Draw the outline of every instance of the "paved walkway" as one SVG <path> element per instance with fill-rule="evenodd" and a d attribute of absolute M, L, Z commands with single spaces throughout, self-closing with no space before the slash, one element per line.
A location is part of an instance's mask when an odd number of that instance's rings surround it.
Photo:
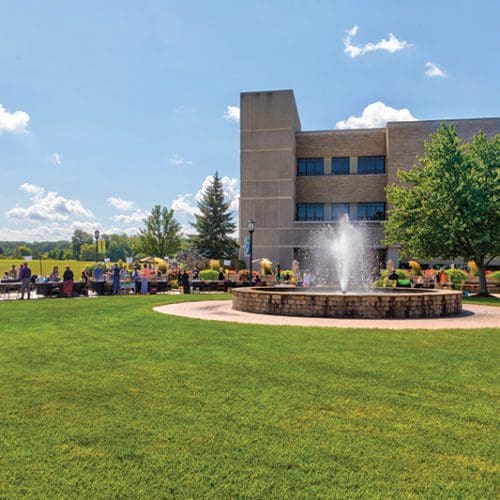
<path fill-rule="evenodd" d="M 214 301 L 186 302 L 155 307 L 155 311 L 165 314 L 208 320 L 244 323 L 291 326 L 305 326 L 378 329 L 454 329 L 491 328 L 500 328 L 500 307 L 465 304 L 461 314 L 456 316 L 441 318 L 425 319 L 347 319 L 325 318 L 313 318 L 269 315 L 243 312 L 232 310 L 232 300 Z"/>

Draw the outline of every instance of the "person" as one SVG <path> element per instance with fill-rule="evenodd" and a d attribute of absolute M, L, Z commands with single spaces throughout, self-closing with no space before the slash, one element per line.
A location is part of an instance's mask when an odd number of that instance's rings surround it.
<path fill-rule="evenodd" d="M 139 271 L 140 267 L 139 264 L 134 270 L 132 277 L 134 281 L 135 285 L 135 294 L 139 294 L 141 290 L 141 276 Z"/>
<path fill-rule="evenodd" d="M 49 276 L 49 281 L 55 282 L 59 281 L 59 273 L 58 266 L 54 266 L 52 273 Z"/>
<path fill-rule="evenodd" d="M 12 279 L 12 277 L 9 271 L 5 271 L 4 275 L 2 279 L 2 280 L 6 280 L 8 281 Z"/>
<path fill-rule="evenodd" d="M 18 276 L 18 272 L 16 270 L 16 266 L 13 264 L 9 272 L 10 278 L 16 280 Z"/>
<path fill-rule="evenodd" d="M 181 281 L 184 295 L 185 294 L 190 294 L 190 290 L 189 277 L 186 270 L 184 270 L 183 274 L 182 272 Z"/>
<path fill-rule="evenodd" d="M 70 266 L 66 266 L 66 268 L 63 274 L 63 276 L 62 293 L 67 297 L 71 297 L 73 293 L 73 285 L 74 275 L 70 268 Z"/>
<path fill-rule="evenodd" d="M 31 286 L 31 270 L 28 266 L 27 262 L 20 266 L 19 277 L 19 281 L 21 281 L 21 295 L 20 299 L 23 300 L 25 291 L 27 290 L 27 299 L 30 300 Z"/>
<path fill-rule="evenodd" d="M 149 267 L 150 266 L 146 264 L 144 267 L 142 274 L 141 290 L 141 294 L 148 294 L 149 290 L 149 282 L 151 275 L 151 271 Z"/>
<path fill-rule="evenodd" d="M 82 271 L 81 276 L 82 281 L 84 284 L 84 286 L 86 286 L 88 282 L 90 277 L 90 273 L 89 266 L 86 266 L 84 270 Z"/>
<path fill-rule="evenodd" d="M 388 277 L 389 280 L 396 280 L 397 282 L 398 278 L 398 272 L 397 274 L 396 270 L 392 270 L 391 274 Z"/>
<path fill-rule="evenodd" d="M 112 270 L 112 274 L 113 278 L 112 279 L 112 293 L 115 294 L 119 294 L 120 292 L 120 269 L 117 263 L 115 263 Z"/>
<path fill-rule="evenodd" d="M 442 267 L 438 276 L 438 280 L 439 282 L 440 288 L 443 288 L 447 283 L 447 276 L 443 268 Z"/>
<path fill-rule="evenodd" d="M 225 281 L 225 277 L 223 271 L 223 269 L 221 268 L 219 269 L 218 280 L 221 281 Z M 197 278 L 192 278 L 195 279 Z"/>
<path fill-rule="evenodd" d="M 252 285 L 255 286 L 259 286 L 261 283 L 261 279 L 259 273 L 256 273 L 252 282 Z"/>
<path fill-rule="evenodd" d="M 309 270 L 310 269 L 306 269 L 303 275 L 303 279 L 302 286 L 307 288 L 311 286 L 311 274 Z"/>
<path fill-rule="evenodd" d="M 275 280 L 277 284 L 279 284 L 281 279 L 281 268 L 279 264 L 278 263 L 275 276 Z"/>
<path fill-rule="evenodd" d="M 424 286 L 424 279 L 422 275 L 419 275 L 415 283 L 414 288 L 423 288 Z"/>

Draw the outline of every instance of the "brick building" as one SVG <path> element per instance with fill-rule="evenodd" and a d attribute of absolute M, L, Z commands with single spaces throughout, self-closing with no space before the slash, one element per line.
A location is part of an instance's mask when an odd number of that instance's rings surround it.
<path fill-rule="evenodd" d="M 423 143 L 438 127 L 442 120 L 428 121 L 390 122 L 383 128 L 317 131 L 302 131 L 293 90 L 242 93 L 240 105 L 240 245 L 243 259 L 247 222 L 251 218 L 257 223 L 253 239 L 253 259 L 265 257 L 280 263 L 283 268 L 289 268 L 293 259 L 302 257 L 311 246 L 310 231 L 326 224 L 332 224 L 346 212 L 352 221 L 362 221 L 368 229 L 370 240 L 381 261 L 388 259 L 399 261 L 397 248 L 386 248 L 383 243 L 384 235 L 382 223 L 386 216 L 385 186 L 397 181 L 396 170 L 412 168 L 417 155 L 423 154 Z M 467 142 L 481 129 L 489 135 L 500 132 L 500 118 L 445 120 L 456 125 L 458 135 Z"/>

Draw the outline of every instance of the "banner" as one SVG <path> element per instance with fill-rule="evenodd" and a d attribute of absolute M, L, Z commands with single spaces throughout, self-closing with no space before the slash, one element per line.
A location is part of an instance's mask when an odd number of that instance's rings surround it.
<path fill-rule="evenodd" d="M 98 242 L 98 253 L 104 255 L 106 251 L 106 243 L 104 239 L 99 239 Z"/>
<path fill-rule="evenodd" d="M 245 256 L 249 257 L 250 255 L 250 236 L 247 236 L 245 239 L 244 243 L 245 255 Z"/>
<path fill-rule="evenodd" d="M 231 265 L 231 261 L 229 260 L 224 260 L 223 265 L 225 266 L 229 266 Z"/>
<path fill-rule="evenodd" d="M 127 264 L 131 264 L 133 262 L 133 258 L 132 257 L 128 257 L 127 256 L 126 261 Z"/>
<path fill-rule="evenodd" d="M 26 261 L 32 261 L 32 256 L 25 256 L 24 259 Z"/>

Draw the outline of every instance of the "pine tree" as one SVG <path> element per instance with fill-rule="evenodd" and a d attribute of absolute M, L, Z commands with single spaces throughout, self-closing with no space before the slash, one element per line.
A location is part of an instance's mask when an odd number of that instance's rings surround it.
<path fill-rule="evenodd" d="M 203 193 L 201 199 L 198 203 L 198 208 L 200 213 L 195 215 L 196 222 L 192 225 L 198 233 L 190 238 L 194 247 L 201 256 L 208 258 L 213 258 L 217 259 L 225 258 L 229 259 L 236 256 L 237 242 L 230 236 L 235 230 L 236 226 L 232 220 L 232 215 L 229 211 L 229 203 L 224 202 L 224 195 L 222 183 L 217 171 L 216 171 L 212 181 Z"/>
<path fill-rule="evenodd" d="M 162 257 L 175 254 L 179 250 L 181 243 L 180 224 L 174 219 L 174 211 L 156 204 L 151 211 L 150 215 L 144 220 L 146 227 L 139 232 L 137 247 L 139 251 L 147 255 Z"/>

